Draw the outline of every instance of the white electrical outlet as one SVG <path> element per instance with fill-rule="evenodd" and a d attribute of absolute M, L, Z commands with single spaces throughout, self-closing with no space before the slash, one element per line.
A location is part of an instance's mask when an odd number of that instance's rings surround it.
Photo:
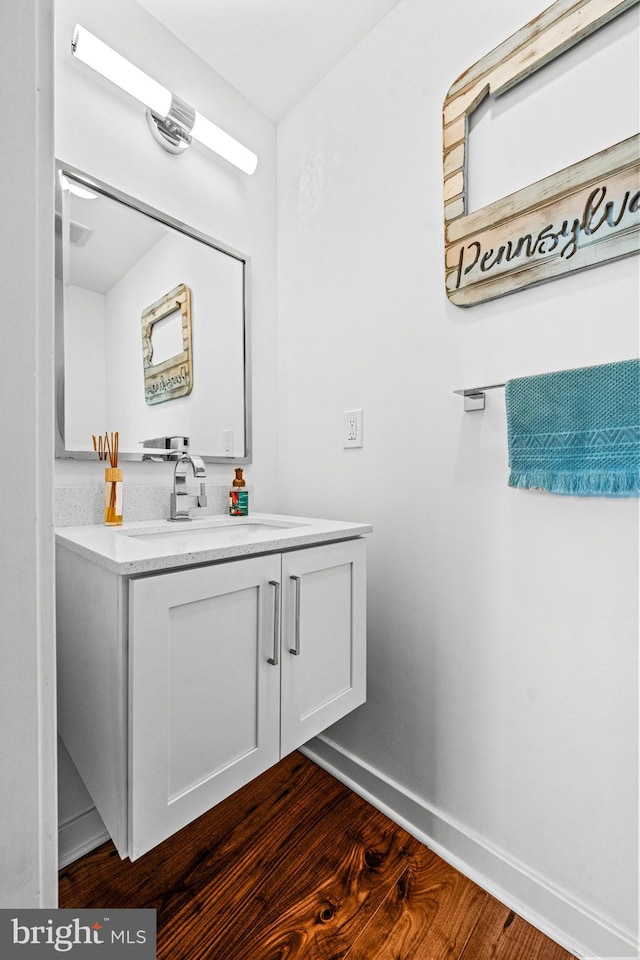
<path fill-rule="evenodd" d="M 233 429 L 223 430 L 223 438 L 224 456 L 233 456 L 234 444 L 234 433 Z"/>
<path fill-rule="evenodd" d="M 363 410 L 357 410 L 347 411 L 343 413 L 343 448 L 363 447 L 362 434 Z"/>

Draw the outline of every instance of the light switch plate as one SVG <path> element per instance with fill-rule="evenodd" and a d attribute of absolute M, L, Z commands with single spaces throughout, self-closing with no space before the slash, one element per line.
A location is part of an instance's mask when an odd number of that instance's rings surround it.
<path fill-rule="evenodd" d="M 363 447 L 362 436 L 363 412 L 361 408 L 357 410 L 347 411 L 343 412 L 343 448 L 348 448 Z"/>

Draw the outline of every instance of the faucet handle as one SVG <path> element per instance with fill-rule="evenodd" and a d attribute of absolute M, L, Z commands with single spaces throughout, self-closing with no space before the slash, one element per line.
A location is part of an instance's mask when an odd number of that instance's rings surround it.
<path fill-rule="evenodd" d="M 197 499 L 198 499 L 198 507 L 206 507 L 207 505 L 206 485 L 202 482 L 200 485 L 200 494 Z"/>

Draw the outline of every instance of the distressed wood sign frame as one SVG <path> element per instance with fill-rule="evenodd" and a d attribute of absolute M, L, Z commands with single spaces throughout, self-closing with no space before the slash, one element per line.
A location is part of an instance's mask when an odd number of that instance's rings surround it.
<path fill-rule="evenodd" d="M 468 118 L 486 96 L 499 96 L 640 0 L 559 0 L 460 76 L 451 87 L 443 104 L 444 200 L 446 293 L 451 302 L 461 306 L 471 306 L 564 275 L 638 252 L 640 231 L 640 133 L 467 215 L 466 175 Z"/>
<path fill-rule="evenodd" d="M 192 363 L 191 294 L 189 287 L 181 283 L 155 303 L 145 309 L 142 314 L 142 342 L 145 400 L 147 404 L 153 405 L 175 399 L 190 394 L 193 386 Z M 179 310 L 181 317 L 183 352 L 155 365 L 153 363 L 153 348 L 152 337 L 154 324 Z"/>

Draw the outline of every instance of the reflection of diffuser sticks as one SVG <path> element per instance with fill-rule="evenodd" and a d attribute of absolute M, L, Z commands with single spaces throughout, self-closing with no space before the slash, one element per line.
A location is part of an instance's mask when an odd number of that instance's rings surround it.
<path fill-rule="evenodd" d="M 120 525 L 122 521 L 122 472 L 118 467 L 119 433 L 106 433 L 96 439 L 96 435 L 92 435 L 94 449 L 98 454 L 99 460 L 109 460 L 111 466 L 105 469 L 105 497 L 104 522 L 108 525 Z"/>
<path fill-rule="evenodd" d="M 103 437 L 101 435 L 97 440 L 95 435 L 92 435 L 93 445 L 94 450 L 98 453 L 99 460 L 107 460 L 107 450 L 106 446 L 103 441 Z"/>

